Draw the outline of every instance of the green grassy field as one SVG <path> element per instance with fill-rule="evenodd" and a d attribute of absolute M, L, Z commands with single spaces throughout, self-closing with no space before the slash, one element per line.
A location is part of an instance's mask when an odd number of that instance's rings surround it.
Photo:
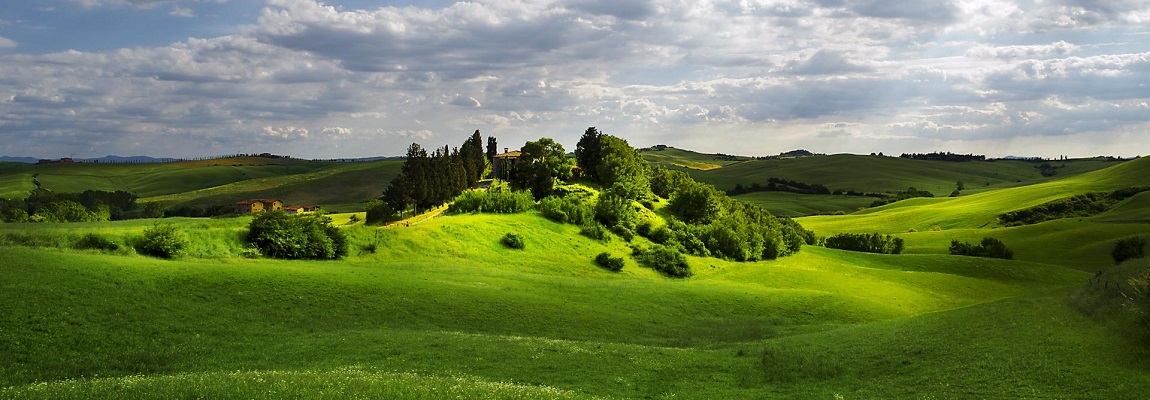
<path fill-rule="evenodd" d="M 34 187 L 33 175 L 44 188 L 58 192 L 80 192 L 85 190 L 126 191 L 137 194 L 142 202 L 162 202 L 170 206 L 231 204 L 249 198 L 278 198 L 290 205 L 319 205 L 331 211 L 349 212 L 362 210 L 362 202 L 379 196 L 398 172 L 403 162 L 395 159 L 348 163 L 243 157 L 204 161 L 144 164 L 52 164 L 42 165 L 10 164 L 0 168 L 0 198 L 25 198 Z"/>
<path fill-rule="evenodd" d="M 955 198 L 915 199 L 844 215 L 799 218 L 800 223 L 822 235 L 844 232 L 889 232 L 906 239 L 908 255 L 877 255 L 806 246 L 795 256 L 752 264 L 688 256 L 694 277 L 670 280 L 628 258 L 618 274 L 594 265 L 593 257 L 602 251 L 625 257 L 631 250 L 619 237 L 605 244 L 579 235 L 579 227 L 554 223 L 533 212 L 513 215 L 465 214 L 431 218 L 409 226 L 367 227 L 340 213 L 332 218 L 351 238 L 350 256 L 341 261 L 285 261 L 254 257 L 242 242 L 250 217 L 164 219 L 188 233 L 192 243 L 185 256 L 168 261 L 136 255 L 128 246 L 153 220 L 60 224 L 0 224 L 0 397 L 13 399 L 170 398 L 730 398 L 920 399 L 931 398 L 1143 398 L 1150 390 L 1150 342 L 1127 321 L 1093 311 L 1089 304 L 1114 304 L 1125 292 L 1097 286 L 1094 273 L 1110 266 L 1109 250 L 1117 238 L 1150 233 L 1146 192 L 1101 215 L 1009 228 L 994 227 L 994 215 L 1078 193 L 1146 185 L 1150 160 L 1142 159 L 1078 173 L 1023 185 L 1017 182 Z M 395 165 L 382 162 L 300 167 L 299 173 L 279 173 L 267 165 L 263 176 L 209 187 L 150 196 L 149 201 L 206 201 L 249 192 L 283 196 L 371 183 Z M 986 235 L 1000 238 L 1016 251 L 1016 261 L 945 255 L 950 239 L 976 242 Z M 758 193 L 739 197 L 754 202 L 810 203 L 796 214 L 847 207 L 822 195 L 780 200 Z M 89 232 L 121 244 L 119 251 L 74 250 L 72 245 Z M 1137 260 L 1099 278 L 1121 283 L 1124 277 L 1150 268 L 1150 262 Z M 506 233 L 522 234 L 527 248 L 512 251 L 498 241 Z M 906 174 L 915 169 L 898 167 L 878 174 Z M 712 170 L 716 172 L 753 162 L 743 161 Z"/>

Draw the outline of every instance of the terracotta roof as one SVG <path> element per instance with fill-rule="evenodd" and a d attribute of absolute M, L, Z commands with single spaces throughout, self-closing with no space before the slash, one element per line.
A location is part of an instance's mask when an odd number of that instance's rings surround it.
<path fill-rule="evenodd" d="M 521 152 L 519 151 L 511 151 L 506 153 L 500 154 L 493 156 L 496 158 L 517 158 L 521 156 Z"/>

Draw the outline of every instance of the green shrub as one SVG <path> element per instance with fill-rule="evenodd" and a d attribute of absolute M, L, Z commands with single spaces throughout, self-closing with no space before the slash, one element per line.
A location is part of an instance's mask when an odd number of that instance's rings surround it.
<path fill-rule="evenodd" d="M 109 251 L 114 251 L 120 248 L 119 244 L 106 238 L 93 233 L 88 233 L 81 237 L 80 239 L 73 243 L 72 247 L 76 249 L 85 249 Z"/>
<path fill-rule="evenodd" d="M 535 199 L 529 192 L 517 191 L 480 191 L 473 190 L 464 192 L 455 198 L 448 210 L 449 213 L 494 213 L 509 214 L 525 212 L 535 206 Z"/>
<path fill-rule="evenodd" d="M 522 237 L 520 235 L 513 233 L 508 233 L 500 240 L 506 247 L 514 249 L 525 249 L 525 244 Z"/>
<path fill-rule="evenodd" d="M 1141 258 L 1145 256 L 1145 252 L 1146 240 L 1137 236 L 1121 239 L 1115 242 L 1115 246 L 1112 250 L 1111 255 L 1116 264 L 1132 259 Z"/>
<path fill-rule="evenodd" d="M 862 234 L 841 233 L 827 238 L 823 242 L 825 247 L 845 250 L 885 254 L 900 254 L 904 248 L 904 243 L 903 239 L 887 235 L 883 235 L 878 233 Z"/>
<path fill-rule="evenodd" d="M 603 242 L 610 242 L 610 235 L 608 231 L 604 226 L 597 223 L 589 223 L 581 227 L 580 234 L 586 237 Z"/>
<path fill-rule="evenodd" d="M 621 237 L 624 241 L 629 242 L 633 241 L 634 236 L 634 232 L 626 227 L 622 226 L 616 226 L 611 229 L 611 233 L 612 232 Z"/>
<path fill-rule="evenodd" d="M 624 266 L 624 259 L 620 257 L 612 257 L 610 253 L 604 252 L 596 255 L 595 261 L 597 264 L 609 270 L 616 272 L 621 271 Z"/>
<path fill-rule="evenodd" d="M 598 201 L 595 207 L 595 219 L 604 225 L 609 227 L 622 226 L 630 228 L 635 226 L 638 220 L 638 214 L 633 205 L 631 200 L 615 194 L 611 191 L 605 191 L 599 195 Z"/>
<path fill-rule="evenodd" d="M 685 278 L 693 275 L 685 257 L 680 253 L 670 248 L 660 245 L 656 245 L 650 249 L 644 250 L 637 248 L 634 251 L 637 259 L 640 263 L 657 271 L 669 277 L 676 278 Z"/>
<path fill-rule="evenodd" d="M 584 225 L 589 223 L 593 220 L 594 210 L 575 195 L 569 195 L 562 197 L 550 196 L 541 200 L 538 205 L 539 210 L 544 217 L 556 222 L 563 223 L 568 223 L 578 225 Z"/>
<path fill-rule="evenodd" d="M 337 228 L 331 225 L 331 218 L 321 214 L 288 215 L 278 211 L 258 213 L 249 225 L 247 242 L 259 249 L 265 256 L 288 259 L 338 259 L 348 254 L 348 244 L 346 236 Z"/>
<path fill-rule="evenodd" d="M 400 219 L 399 212 L 386 202 L 379 199 L 373 199 L 366 204 L 365 207 L 366 215 L 364 219 L 365 224 L 382 224 Z"/>
<path fill-rule="evenodd" d="M 143 235 L 134 245 L 136 251 L 141 254 L 161 258 L 172 258 L 182 254 L 189 244 L 189 240 L 185 232 L 171 224 L 161 224 L 156 222 L 153 226 L 144 230 Z"/>
<path fill-rule="evenodd" d="M 951 255 L 957 255 L 983 257 L 1006 259 L 1013 259 L 1013 251 L 1007 248 L 1005 244 L 999 240 L 991 237 L 986 237 L 981 241 L 980 245 L 976 246 L 968 243 L 952 240 L 949 250 Z"/>

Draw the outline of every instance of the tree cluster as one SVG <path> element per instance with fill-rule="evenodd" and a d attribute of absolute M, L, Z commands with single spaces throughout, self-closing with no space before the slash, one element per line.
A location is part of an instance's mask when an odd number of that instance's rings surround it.
<path fill-rule="evenodd" d="M 828 188 L 821 184 L 809 184 L 801 182 L 772 177 L 768 179 L 766 186 L 756 182 L 746 186 L 738 184 L 732 189 L 726 192 L 733 196 L 747 193 L 767 191 L 778 191 L 802 194 L 828 195 L 833 193 L 842 194 L 846 192 L 840 190 L 833 192 Z"/>
<path fill-rule="evenodd" d="M 642 157 L 626 140 L 599 132 L 595 127 L 589 127 L 578 142 L 575 152 L 576 163 L 586 177 L 622 198 L 636 200 L 650 193 L 650 165 Z"/>
<path fill-rule="evenodd" d="M 1006 226 L 1018 226 L 1038 223 L 1056 219 L 1079 217 L 1088 217 L 1102 213 L 1112 208 L 1122 201 L 1139 193 L 1150 190 L 1150 187 L 1139 187 L 1123 189 L 1111 192 L 1093 193 L 1086 193 L 1055 200 L 1032 207 L 1005 213 L 998 216 L 999 221 Z"/>
<path fill-rule="evenodd" d="M 59 193 L 37 187 L 24 199 L 0 199 L 0 219 L 4 222 L 88 222 L 147 217 L 154 216 L 144 214 L 145 209 L 137 207 L 137 195 L 124 191 L 106 191 L 88 190 L 78 193 Z"/>
<path fill-rule="evenodd" d="M 935 152 L 931 153 L 904 153 L 899 156 L 902 158 L 921 160 L 946 161 L 955 162 L 978 161 L 985 161 L 986 159 L 985 155 L 964 154 L 957 154 L 949 152 Z"/>
<path fill-rule="evenodd" d="M 338 259 L 348 254 L 348 241 L 344 233 L 331 224 L 331 218 L 320 213 L 310 214 L 288 215 L 279 210 L 257 213 L 250 223 L 246 241 L 268 257 L 291 259 Z"/>
<path fill-rule="evenodd" d="M 520 190 L 529 190 L 537 200 L 550 196 L 557 181 L 566 181 L 572 178 L 573 161 L 568 157 L 562 145 L 549 138 L 542 138 L 536 141 L 527 142 L 520 150 L 520 154 L 509 180 L 513 189 Z"/>
<path fill-rule="evenodd" d="M 900 254 L 904 248 L 904 242 L 902 238 L 877 233 L 863 234 L 841 233 L 824 239 L 823 243 L 825 247 L 853 251 L 886 254 Z"/>
<path fill-rule="evenodd" d="M 413 206 L 416 211 L 442 205 L 469 188 L 476 187 L 478 181 L 486 171 L 487 159 L 483 149 L 482 139 L 478 130 L 460 146 L 454 149 L 445 146 L 430 153 L 415 142 L 408 147 L 404 164 L 399 175 L 394 178 L 384 193 L 383 200 L 394 210 L 401 213 Z"/>
<path fill-rule="evenodd" d="M 1013 259 L 1013 251 L 1006 247 L 1004 243 L 997 239 L 988 237 L 981 240 L 980 245 L 976 245 L 956 240 L 952 240 L 949 249 L 950 254 L 955 255 L 1009 259 Z"/>
<path fill-rule="evenodd" d="M 1052 177 L 1058 174 L 1058 168 L 1065 168 L 1065 164 L 1056 167 L 1051 164 L 1047 162 L 1042 163 L 1042 164 L 1034 166 L 1034 168 L 1039 169 L 1042 176 L 1045 177 Z"/>
<path fill-rule="evenodd" d="M 924 190 L 920 190 L 914 187 L 910 187 L 905 191 L 897 192 L 892 195 L 885 195 L 872 203 L 870 207 L 877 207 L 895 202 L 912 198 L 923 197 L 930 198 L 934 197 L 933 193 Z"/>

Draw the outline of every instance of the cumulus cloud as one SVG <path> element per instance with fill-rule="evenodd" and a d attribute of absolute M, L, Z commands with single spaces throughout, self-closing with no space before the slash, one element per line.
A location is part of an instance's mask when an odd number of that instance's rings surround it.
<path fill-rule="evenodd" d="M 1144 105 L 1150 79 L 1150 38 L 1134 19 L 1150 16 L 1148 2 L 942 0 L 906 3 L 871 0 L 664 2 L 645 0 L 596 1 L 455 2 L 442 7 L 415 6 L 349 10 L 312 0 L 269 0 L 256 19 L 224 36 L 189 39 L 163 47 L 128 46 L 112 51 L 0 55 L 0 153 L 52 147 L 70 154 L 98 146 L 105 155 L 126 144 L 166 146 L 177 155 L 209 155 L 241 151 L 314 152 L 323 157 L 400 154 L 411 141 L 444 141 L 429 146 L 457 143 L 476 128 L 508 144 L 549 135 L 571 146 L 588 125 L 620 135 L 659 142 L 716 134 L 715 139 L 696 142 L 703 151 L 776 153 L 803 145 L 796 140 L 835 141 L 928 144 L 999 140 L 1009 144 L 1021 137 L 1057 134 L 1070 138 L 1085 132 L 1127 132 L 1150 121 Z M 74 0 L 88 7 L 172 8 L 173 14 L 209 18 L 211 2 L 197 2 L 195 15 L 178 0 Z"/>
<path fill-rule="evenodd" d="M 8 48 L 17 47 L 18 43 L 10 39 L 0 36 L 0 48 Z"/>

